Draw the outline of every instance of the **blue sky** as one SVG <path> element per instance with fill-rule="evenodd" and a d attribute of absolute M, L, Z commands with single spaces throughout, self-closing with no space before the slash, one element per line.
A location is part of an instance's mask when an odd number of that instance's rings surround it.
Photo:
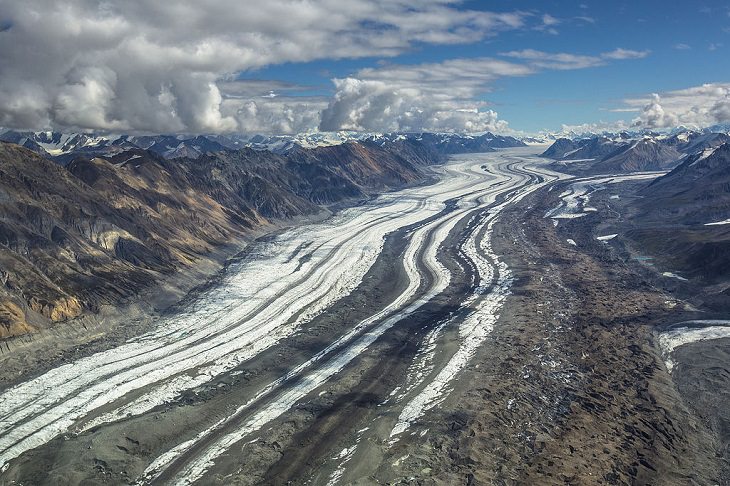
<path fill-rule="evenodd" d="M 654 1 L 630 2 L 556 2 L 474 1 L 461 4 L 458 8 L 505 12 L 520 11 L 532 13 L 537 19 L 546 13 L 557 20 L 552 32 L 528 28 L 505 32 L 474 43 L 447 46 L 415 45 L 409 51 L 395 57 L 316 61 L 307 63 L 289 63 L 242 74 L 242 77 L 283 80 L 312 87 L 302 94 L 328 95 L 332 90 L 331 78 L 351 75 L 360 69 L 386 63 L 413 64 L 438 62 L 453 58 L 500 57 L 500 53 L 516 50 L 537 49 L 547 52 L 593 55 L 619 48 L 650 52 L 645 58 L 611 62 L 601 66 L 570 70 L 547 71 L 528 76 L 504 78 L 496 81 L 480 97 L 515 129 L 530 132 L 559 129 L 562 124 L 583 124 L 632 118 L 625 112 L 608 111 L 621 107 L 623 99 L 641 97 L 651 93 L 678 90 L 709 83 L 720 83 L 730 80 L 730 3 L 720 2 Z"/>
<path fill-rule="evenodd" d="M 577 130 L 664 129 L 680 124 L 701 127 L 730 122 L 730 6 L 727 2 L 659 1 L 608 2 L 582 1 L 336 0 L 197 0 L 113 2 L 101 0 L 9 0 L 0 4 L 0 126 L 18 129 L 142 133 L 295 133 L 313 131 L 435 131 L 524 133 Z"/>

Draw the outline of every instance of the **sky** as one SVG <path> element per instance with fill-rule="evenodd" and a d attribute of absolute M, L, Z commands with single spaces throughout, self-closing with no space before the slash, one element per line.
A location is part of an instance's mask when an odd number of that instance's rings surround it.
<path fill-rule="evenodd" d="M 13 129 L 131 133 L 253 133 L 272 134 L 346 130 L 371 132 L 416 131 L 493 132 L 512 134 L 597 130 L 660 129 L 680 125 L 703 127 L 730 121 L 730 4 L 724 1 L 610 1 L 288 0 L 185 0 L 162 2 L 155 0 L 0 0 L 0 126 Z"/>

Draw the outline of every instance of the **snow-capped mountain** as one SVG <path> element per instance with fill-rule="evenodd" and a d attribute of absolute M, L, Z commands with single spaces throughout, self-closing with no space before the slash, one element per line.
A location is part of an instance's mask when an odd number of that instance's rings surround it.
<path fill-rule="evenodd" d="M 555 141 L 542 155 L 546 157 L 562 160 L 574 160 L 602 158 L 613 152 L 626 143 L 622 139 L 617 140 L 603 136 L 597 136 L 592 138 L 573 140 L 566 138 L 561 138 Z"/>
<path fill-rule="evenodd" d="M 15 143 L 35 151 L 44 155 L 56 156 L 86 148 L 107 146 L 112 142 L 108 138 L 85 134 L 77 133 L 64 134 L 62 133 L 49 131 L 35 132 L 26 132 L 8 131 L 0 134 L 0 140 Z"/>
<path fill-rule="evenodd" d="M 365 133 L 346 131 L 338 132 L 315 132 L 289 136 L 285 135 L 271 136 L 256 135 L 251 137 L 239 136 L 230 136 L 231 139 L 239 140 L 244 146 L 260 150 L 268 150 L 278 153 L 284 153 L 296 147 L 311 148 L 336 145 L 352 141 L 366 141 L 381 145 L 391 142 L 410 140 L 420 142 L 445 154 L 490 151 L 496 148 L 503 148 L 525 145 L 522 141 L 512 137 L 496 135 L 489 132 L 479 135 L 469 135 L 449 133 Z"/>
<path fill-rule="evenodd" d="M 561 138 L 555 141 L 542 155 L 545 157 L 563 161 L 570 161 L 574 169 L 596 172 L 628 172 L 644 170 L 662 170 L 674 167 L 683 161 L 686 157 L 716 148 L 730 141 L 728 133 L 703 130 L 680 129 L 679 128 L 663 133 L 647 132 L 640 135 L 629 132 L 575 139 Z"/>
<path fill-rule="evenodd" d="M 351 141 L 362 140 L 365 136 L 361 133 L 345 131 L 339 132 L 310 132 L 294 135 L 230 135 L 226 137 L 229 141 L 233 142 L 240 148 L 246 147 L 258 150 L 268 150 L 277 153 L 285 153 L 296 147 L 307 148 L 312 148 L 337 145 Z"/>
<path fill-rule="evenodd" d="M 55 132 L 20 132 L 11 130 L 0 134 L 0 140 L 19 144 L 47 157 L 51 157 L 65 165 L 78 155 L 97 156 L 114 156 L 120 152 L 132 149 L 146 149 L 169 159 L 180 158 L 195 158 L 220 151 L 250 148 L 256 150 L 265 150 L 281 154 L 286 153 L 298 147 L 306 149 L 338 145 L 352 141 L 368 141 L 380 145 L 403 140 L 417 141 L 443 154 L 449 154 L 490 151 L 494 149 L 525 145 L 522 141 L 512 137 L 496 135 L 488 132 L 481 135 L 465 135 L 450 133 L 396 133 L 376 134 L 345 131 L 335 132 L 313 132 L 294 135 L 199 135 L 195 136 L 171 135 L 140 136 L 136 135 L 99 135 L 78 133 L 66 134 Z"/>
<path fill-rule="evenodd" d="M 64 134 L 57 132 L 20 132 L 11 130 L 0 134 L 0 141 L 11 142 L 25 147 L 44 156 L 53 158 L 62 163 L 66 163 L 78 155 L 98 156 L 102 155 L 111 156 L 127 150 L 140 148 L 154 152 L 166 158 L 188 157 L 196 158 L 203 154 L 229 149 L 237 148 L 235 142 L 226 140 L 226 144 L 221 143 L 218 136 L 195 136 L 169 135 L 147 136 L 117 135 L 99 135 L 79 133 Z"/>
<path fill-rule="evenodd" d="M 522 137 L 519 137 L 519 140 L 528 145 L 543 145 L 548 144 L 554 141 L 554 139 L 548 137 L 538 136 L 526 136 Z"/>
<path fill-rule="evenodd" d="M 513 137 L 497 135 L 489 132 L 479 135 L 448 133 L 401 133 L 371 134 L 361 139 L 383 144 L 384 143 L 405 140 L 417 141 L 443 154 L 488 152 L 498 148 L 524 146 L 525 143 Z"/>
<path fill-rule="evenodd" d="M 663 143 L 667 145 L 675 146 L 679 151 L 690 154 L 702 151 L 708 148 L 714 148 L 727 142 L 730 141 L 730 135 L 725 133 L 688 131 L 672 134 L 671 136 L 663 139 Z"/>

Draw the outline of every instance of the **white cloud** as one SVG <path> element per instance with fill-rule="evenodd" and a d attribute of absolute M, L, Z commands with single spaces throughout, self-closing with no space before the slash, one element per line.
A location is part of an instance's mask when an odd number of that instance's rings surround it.
<path fill-rule="evenodd" d="M 643 58 L 649 55 L 651 51 L 645 50 L 638 51 L 618 48 L 612 51 L 603 53 L 596 55 L 582 55 L 570 53 L 550 53 L 532 49 L 505 52 L 500 55 L 530 62 L 533 66 L 544 69 L 570 70 L 575 69 L 581 69 L 604 65 L 610 60 L 626 60 Z"/>
<path fill-rule="evenodd" d="M 221 106 L 221 112 L 237 121 L 237 131 L 244 133 L 271 133 L 275 134 L 290 133 L 300 133 L 310 131 L 318 126 L 321 112 L 327 105 L 327 100 L 317 97 L 262 96 L 258 98 L 244 99 L 225 99 Z"/>
<path fill-rule="evenodd" d="M 676 50 L 691 50 L 691 46 L 687 44 L 683 43 L 679 43 L 677 44 L 676 44 L 672 47 Z"/>
<path fill-rule="evenodd" d="M 464 9 L 459 0 L 272 0 L 248 3 L 237 0 L 181 0 L 174 2 L 131 0 L 122 3 L 105 0 L 32 0 L 0 2 L 0 47 L 0 126 L 15 128 L 169 133 L 264 132 L 276 133 L 305 131 L 317 127 L 374 130 L 412 130 L 505 131 L 508 125 L 481 99 L 498 77 L 522 76 L 548 69 L 568 70 L 597 66 L 615 60 L 640 58 L 649 52 L 621 49 L 593 56 L 525 50 L 505 54 L 511 61 L 490 58 L 462 59 L 413 66 L 391 65 L 361 70 L 335 82 L 332 97 L 308 95 L 309 89 L 281 82 L 261 80 L 235 81 L 267 65 L 334 59 L 395 56 L 422 45 L 449 45 L 476 42 L 510 29 L 552 29 L 566 21 L 547 14 L 516 12 L 496 13 Z"/>
<path fill-rule="evenodd" d="M 561 23 L 561 21 L 555 17 L 547 13 L 542 16 L 542 19 L 543 25 L 548 26 L 552 26 L 557 25 Z"/>
<path fill-rule="evenodd" d="M 644 106 L 640 120 L 643 125 L 652 128 L 671 127 L 679 125 L 679 118 L 676 113 L 669 111 L 665 111 L 661 103 L 660 95 L 653 93 L 650 101 Z"/>
<path fill-rule="evenodd" d="M 320 129 L 327 131 L 344 129 L 362 131 L 444 131 L 473 132 L 490 131 L 505 132 L 508 126 L 506 122 L 498 119 L 497 113 L 491 110 L 483 110 L 485 103 L 456 97 L 445 93 L 415 86 L 395 88 L 385 81 L 346 78 L 335 80 L 336 94 L 322 114 Z"/>
<path fill-rule="evenodd" d="M 563 22 L 561 20 L 547 13 L 542 15 L 540 24 L 533 28 L 538 31 L 546 32 L 552 35 L 556 35 L 560 32 L 555 27 Z"/>
<path fill-rule="evenodd" d="M 569 53 L 552 53 L 531 49 L 505 52 L 501 54 L 503 56 L 527 61 L 532 65 L 538 68 L 545 69 L 565 70 L 580 69 L 602 65 L 606 62 L 602 57 L 598 56 L 581 55 Z"/>
<path fill-rule="evenodd" d="M 556 137 L 567 137 L 571 138 L 582 135 L 606 133 L 617 133 L 631 128 L 629 123 L 618 120 L 620 121 L 604 122 L 602 121 L 594 123 L 574 124 L 563 124 L 558 132 L 543 132 L 542 135 L 552 135 Z"/>
<path fill-rule="evenodd" d="M 455 59 L 442 62 L 416 65 L 389 65 L 374 69 L 363 69 L 346 78 L 334 80 L 336 93 L 322 114 L 321 130 L 404 131 L 444 131 L 477 132 L 486 131 L 509 132 L 508 124 L 480 98 L 497 78 L 524 76 L 548 69 L 577 69 L 604 64 L 609 60 L 623 56 L 586 56 L 564 53 L 553 54 L 534 50 L 507 52 L 502 55 L 519 60 L 515 62 L 491 58 Z"/>
<path fill-rule="evenodd" d="M 416 65 L 390 65 L 375 69 L 362 69 L 350 77 L 334 80 L 336 93 L 322 114 L 321 129 L 326 130 L 405 131 L 450 131 L 467 132 L 496 131 L 503 132 L 508 130 L 507 122 L 499 119 L 496 112 L 487 108 L 487 104 L 477 99 L 480 93 L 487 91 L 490 82 L 505 76 L 522 76 L 534 73 L 535 69 L 529 66 L 490 58 L 455 59 L 442 62 Z"/>
<path fill-rule="evenodd" d="M 394 56 L 413 47 L 415 43 L 452 44 L 476 42 L 505 30 L 525 27 L 527 13 L 498 13 L 458 9 L 456 0 L 426 0 L 419 2 L 403 0 L 271 0 L 256 3 L 233 0 L 183 0 L 172 2 L 145 0 L 114 2 L 95 0 L 26 0 L 0 3 L 0 21 L 9 27 L 0 31 L 0 126 L 22 128 L 121 130 L 149 132 L 221 132 L 241 130 L 252 123 L 248 118 L 242 123 L 243 113 L 265 113 L 264 120 L 278 110 L 286 113 L 293 127 L 311 116 L 293 99 L 267 104 L 257 97 L 235 101 L 221 92 L 221 85 L 241 73 L 272 64 L 329 59 Z"/>
<path fill-rule="evenodd" d="M 647 57 L 651 52 L 648 50 L 643 50 L 639 51 L 620 48 L 615 49 L 615 50 L 608 52 L 602 54 L 601 57 L 605 59 L 620 60 L 635 59 L 639 59 Z"/>
<path fill-rule="evenodd" d="M 703 127 L 730 121 L 730 83 L 711 83 L 685 89 L 652 94 L 642 98 L 635 98 L 624 100 L 625 108 L 630 109 L 639 109 L 641 114 L 632 121 L 633 125 L 648 128 L 666 128 L 681 125 Z"/>

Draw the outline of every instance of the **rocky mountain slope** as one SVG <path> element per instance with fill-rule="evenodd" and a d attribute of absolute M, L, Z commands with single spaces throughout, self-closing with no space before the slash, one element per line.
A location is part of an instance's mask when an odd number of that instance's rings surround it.
<path fill-rule="evenodd" d="M 560 166 L 572 172 L 581 174 L 622 173 L 644 171 L 654 171 L 672 169 L 681 163 L 684 157 L 717 147 L 729 141 L 730 137 L 727 133 L 707 131 L 700 132 L 685 129 L 666 135 L 662 135 L 654 133 L 632 134 L 625 132 L 615 135 L 598 135 L 585 138 L 559 138 L 541 155 L 562 162 Z"/>
<path fill-rule="evenodd" d="M 730 213 L 730 144 L 726 143 L 716 148 L 709 148 L 688 158 L 680 165 L 664 176 L 655 180 L 641 192 L 645 199 L 641 205 L 653 218 L 693 225 L 703 225 L 726 219 Z"/>
<path fill-rule="evenodd" d="M 602 158 L 613 152 L 623 144 L 605 137 L 599 136 L 600 137 L 578 140 L 573 140 L 565 138 L 561 138 L 555 141 L 542 155 L 545 157 L 560 160 L 573 160 Z"/>
<path fill-rule="evenodd" d="M 72 152 L 111 145 L 112 141 L 106 138 L 80 133 L 65 134 L 57 132 L 44 131 L 42 132 L 29 132 L 7 131 L 0 134 L 0 141 L 10 142 L 20 145 L 44 156 L 56 156 Z"/>
<path fill-rule="evenodd" d="M 194 136 L 178 135 L 100 135 L 81 133 L 66 134 L 57 132 L 24 132 L 9 130 L 4 132 L 0 131 L 0 141 L 19 144 L 45 157 L 51 158 L 64 165 L 80 155 L 91 157 L 95 156 L 110 157 L 127 150 L 138 149 L 149 150 L 168 159 L 181 158 L 197 158 L 222 151 L 249 148 L 283 154 L 302 149 L 311 149 L 345 144 L 349 142 L 369 142 L 384 146 L 399 142 L 410 142 L 425 146 L 430 150 L 444 154 L 472 153 L 487 152 L 500 148 L 524 146 L 523 142 L 513 137 L 496 135 L 489 132 L 479 135 L 467 135 L 452 133 L 409 133 L 365 134 L 357 132 L 313 133 L 268 136 L 260 135 L 249 136 L 237 134 L 223 135 L 198 135 Z"/>
<path fill-rule="evenodd" d="M 625 235 L 640 254 L 650 256 L 656 267 L 673 272 L 692 281 L 691 292 L 697 294 L 698 301 L 709 309 L 725 312 L 730 305 L 730 144 L 726 143 L 714 149 L 709 149 L 688 158 L 680 165 L 666 175 L 639 187 L 629 207 L 624 209 L 617 204 L 616 210 L 627 215 L 629 229 Z"/>
<path fill-rule="evenodd" d="M 665 170 L 676 166 L 683 155 L 675 149 L 664 145 L 651 138 L 646 138 L 621 146 L 590 166 L 595 173 L 621 173 Z"/>
<path fill-rule="evenodd" d="M 442 154 L 481 153 L 495 151 L 493 149 L 526 146 L 524 142 L 513 137 L 497 135 L 487 132 L 481 135 L 466 135 L 451 133 L 401 133 L 383 134 L 366 136 L 365 139 L 378 143 L 385 143 L 394 141 L 405 140 L 422 144 Z"/>
<path fill-rule="evenodd" d="M 0 142 L 0 338 L 21 335 L 134 297 L 141 289 L 149 287 L 233 241 L 241 241 L 283 220 L 322 212 L 325 205 L 359 198 L 423 179 L 423 166 L 439 161 L 441 157 L 424 145 L 403 141 L 380 145 L 353 142 L 310 150 L 298 149 L 285 156 L 248 149 L 170 160 L 151 150 L 131 149 L 106 157 L 80 157 L 64 167 L 19 145 Z"/>
<path fill-rule="evenodd" d="M 679 152 L 690 154 L 702 151 L 708 148 L 713 148 L 730 141 L 730 135 L 720 132 L 711 132 L 705 133 L 693 131 L 687 131 L 674 134 L 663 141 L 665 145 L 676 147 Z"/>

